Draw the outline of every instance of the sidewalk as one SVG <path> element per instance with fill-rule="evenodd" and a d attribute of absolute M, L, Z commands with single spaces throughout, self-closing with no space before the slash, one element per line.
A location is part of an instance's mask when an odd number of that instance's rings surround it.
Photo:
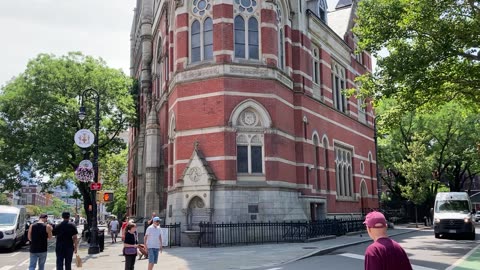
<path fill-rule="evenodd" d="M 164 248 L 163 253 L 159 257 L 159 261 L 155 269 L 188 270 L 213 270 L 236 269 L 252 269 L 262 267 L 273 267 L 303 258 L 319 254 L 327 253 L 340 248 L 371 241 L 367 233 L 354 235 L 344 236 L 315 242 L 305 243 L 290 243 L 238 246 L 218 247 L 214 248 L 180 247 Z M 79 251 L 79 254 L 84 262 L 83 269 L 88 270 L 97 269 L 114 270 L 119 270 L 124 268 L 124 257 L 121 255 L 123 244 L 120 240 L 115 244 L 105 243 L 105 251 L 99 254 L 93 255 L 88 255 L 87 252 L 88 245 L 82 244 Z M 388 231 L 390 236 L 413 232 L 419 229 L 413 228 L 399 227 Z M 136 260 L 135 269 L 147 269 L 148 259 Z"/>

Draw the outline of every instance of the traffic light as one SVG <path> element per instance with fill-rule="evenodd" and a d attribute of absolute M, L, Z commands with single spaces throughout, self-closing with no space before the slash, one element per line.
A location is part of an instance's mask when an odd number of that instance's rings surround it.
<path fill-rule="evenodd" d="M 99 203 L 104 203 L 103 199 L 104 197 L 104 191 L 97 191 L 96 196 L 96 201 Z"/>
<path fill-rule="evenodd" d="M 103 198 L 103 202 L 112 202 L 114 200 L 114 196 L 113 192 L 104 192 L 102 198 Z"/>

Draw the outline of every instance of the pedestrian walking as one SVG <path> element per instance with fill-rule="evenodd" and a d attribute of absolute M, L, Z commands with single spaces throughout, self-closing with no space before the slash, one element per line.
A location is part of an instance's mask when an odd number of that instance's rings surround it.
<path fill-rule="evenodd" d="M 122 238 L 121 236 L 122 241 L 125 241 L 126 228 L 128 224 L 128 220 L 127 216 L 124 216 L 122 220 L 121 230 Z"/>
<path fill-rule="evenodd" d="M 63 266 L 65 265 L 65 270 L 71 270 L 73 255 L 77 253 L 78 245 L 77 237 L 78 233 L 77 229 L 74 223 L 70 222 L 70 212 L 63 212 L 62 215 L 63 221 L 59 224 L 53 229 L 53 233 L 56 237 L 56 255 L 57 259 L 56 262 L 57 270 L 63 270 Z"/>
<path fill-rule="evenodd" d="M 407 255 L 403 248 L 395 241 L 389 238 L 387 232 L 387 222 L 384 215 L 380 212 L 374 211 L 367 214 L 364 223 L 366 226 L 368 234 L 375 242 L 366 248 L 365 257 L 365 270 L 412 270 L 412 267 Z"/>
<path fill-rule="evenodd" d="M 112 240 L 112 243 L 116 243 L 116 239 L 118 234 L 118 231 L 120 227 L 119 223 L 114 216 L 113 219 L 109 224 L 109 228 Z"/>
<path fill-rule="evenodd" d="M 53 227 L 49 224 L 47 224 L 47 220 L 48 216 L 45 214 L 41 214 L 37 223 L 30 225 L 28 232 L 28 239 L 30 242 L 30 261 L 29 270 L 35 270 L 38 260 L 38 266 L 39 270 L 44 270 L 44 268 L 47 256 L 48 242 L 49 239 L 52 239 L 52 233 Z"/>
<path fill-rule="evenodd" d="M 129 223 L 126 227 L 124 246 L 125 266 L 125 270 L 134 270 L 135 261 L 137 253 L 138 237 L 136 231 L 136 224 L 132 223 Z"/>
<path fill-rule="evenodd" d="M 155 216 L 152 220 L 152 224 L 147 228 L 144 239 L 145 247 L 148 251 L 148 258 L 149 262 L 148 266 L 148 270 L 152 270 L 154 265 L 157 264 L 158 260 L 159 252 L 161 253 L 163 248 L 162 245 L 162 241 L 160 223 L 160 218 Z"/>

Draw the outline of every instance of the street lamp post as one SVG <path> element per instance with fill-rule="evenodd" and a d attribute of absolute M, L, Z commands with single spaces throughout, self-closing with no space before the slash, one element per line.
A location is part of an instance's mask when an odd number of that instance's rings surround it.
<path fill-rule="evenodd" d="M 100 111 L 100 96 L 97 90 L 90 88 L 84 90 L 81 97 L 81 105 L 80 110 L 78 116 L 80 120 L 84 120 L 86 116 L 86 112 L 85 108 L 83 104 L 86 94 L 93 92 L 96 104 L 95 123 L 94 145 L 93 152 L 94 156 L 93 158 L 94 180 L 95 183 L 98 183 L 98 155 L 99 145 L 98 141 L 99 133 Z M 99 254 L 100 250 L 97 238 L 98 234 L 97 209 L 96 194 L 96 190 L 91 190 L 92 212 L 92 225 L 90 231 L 90 235 L 91 239 L 90 244 L 88 251 L 88 254 Z"/>

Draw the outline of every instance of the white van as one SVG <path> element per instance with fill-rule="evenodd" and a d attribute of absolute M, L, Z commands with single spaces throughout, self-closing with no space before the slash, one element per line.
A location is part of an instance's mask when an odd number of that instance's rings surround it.
<path fill-rule="evenodd" d="M 7 248 L 11 250 L 15 249 L 15 247 L 23 242 L 25 238 L 24 239 L 26 224 L 26 209 L 23 207 L 16 207 L 10 206 L 0 205 L 0 248 Z"/>
<path fill-rule="evenodd" d="M 475 220 L 472 211 L 472 204 L 468 195 L 466 192 L 441 192 L 436 195 L 434 210 L 434 228 L 435 238 L 439 238 L 440 235 L 451 234 L 458 234 L 467 235 L 469 239 L 475 240 Z"/>

